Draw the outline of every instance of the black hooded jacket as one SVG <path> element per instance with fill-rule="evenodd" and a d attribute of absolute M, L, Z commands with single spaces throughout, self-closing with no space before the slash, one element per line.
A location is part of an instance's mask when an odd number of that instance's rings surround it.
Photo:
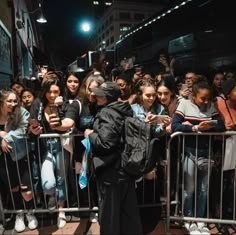
<path fill-rule="evenodd" d="M 101 174 L 105 172 L 116 172 L 120 168 L 121 156 L 121 152 L 123 148 L 122 139 L 121 137 L 123 133 L 124 123 L 125 117 L 133 117 L 133 112 L 131 107 L 129 103 L 125 102 L 116 101 L 109 104 L 102 108 L 95 118 L 95 121 L 93 127 L 94 132 L 89 135 L 93 156 L 94 167 L 97 174 Z"/>

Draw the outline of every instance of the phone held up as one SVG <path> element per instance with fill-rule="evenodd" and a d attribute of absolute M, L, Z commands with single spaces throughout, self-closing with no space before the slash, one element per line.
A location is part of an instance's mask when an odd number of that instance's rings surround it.
<path fill-rule="evenodd" d="M 62 123 L 61 124 L 61 119 L 59 113 L 58 106 L 55 104 L 51 104 L 50 106 L 50 110 L 51 114 L 54 114 L 54 118 L 58 118 L 58 125 L 56 126 L 60 126 Z"/>

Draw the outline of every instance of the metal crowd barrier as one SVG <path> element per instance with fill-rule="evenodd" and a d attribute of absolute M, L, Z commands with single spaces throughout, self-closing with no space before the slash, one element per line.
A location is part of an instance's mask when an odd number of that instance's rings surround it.
<path fill-rule="evenodd" d="M 2 201 L 0 194 L 0 218 L 5 225 L 6 214 L 27 213 L 27 212 L 40 213 L 53 213 L 47 207 L 47 198 L 46 194 L 42 191 L 37 191 L 35 184 L 35 179 L 33 173 L 32 157 L 35 161 L 35 156 L 38 160 L 38 166 L 41 170 L 42 159 L 41 152 L 44 150 L 40 148 L 40 140 L 46 140 L 55 138 L 61 141 L 65 138 L 75 138 L 83 135 L 81 134 L 41 134 L 39 138 L 37 138 L 36 145 L 32 147 L 32 143 L 27 140 L 27 144 L 28 154 L 27 152 L 28 167 L 30 170 L 30 178 L 31 186 L 33 190 L 33 200 L 34 208 L 30 211 L 26 209 L 25 203 L 23 202 L 24 208 L 17 210 L 15 204 L 13 197 L 12 192 L 10 192 L 7 198 L 8 202 L 10 199 L 12 207 L 10 209 L 7 203 Z M 92 201 L 91 196 L 91 180 L 88 180 L 88 184 L 86 188 L 82 190 L 79 187 L 79 175 L 75 168 L 73 163 L 73 167 L 68 169 L 73 171 L 73 176 L 75 180 L 74 185 L 69 185 L 68 174 L 67 174 L 65 183 L 66 187 L 66 205 L 62 208 L 56 208 L 53 212 L 63 211 L 66 212 L 97 212 L 97 209 L 93 209 Z M 153 180 L 145 180 L 143 179 L 139 182 L 137 182 L 137 189 L 139 189 L 138 198 L 139 207 L 150 207 L 163 206 L 163 203 L 158 200 L 157 178 Z M 75 201 L 71 202 L 72 195 L 71 191 L 76 194 Z M 63 160 L 68 152 L 62 151 Z M 20 175 L 19 174 L 18 162 L 16 160 L 17 170 L 16 174 Z M 66 176 L 65 163 L 64 165 L 64 173 Z M 38 150 L 38 154 L 36 157 L 36 147 Z M 9 179 L 9 171 L 8 174 L 8 182 L 10 182 Z M 39 170 L 39 178 L 41 176 Z M 71 155 L 69 160 L 72 160 Z M 75 146 L 75 152 L 77 147 Z M 11 186 L 9 183 L 9 189 Z M 164 201 L 164 206 L 166 203 Z M 88 178 L 90 177 L 88 174 Z"/>
<path fill-rule="evenodd" d="M 227 137 L 236 135 L 236 131 L 227 131 L 218 133 L 214 132 L 190 133 L 185 133 L 179 132 L 173 133 L 168 141 L 166 152 L 167 170 L 167 193 L 166 216 L 166 234 L 171 234 L 170 230 L 171 222 L 183 223 L 186 221 L 211 223 L 214 224 L 218 223 L 223 224 L 236 224 L 236 173 L 236 166 L 233 166 L 233 171 L 232 169 L 230 175 L 231 182 L 225 183 L 225 179 L 228 171 L 224 171 L 224 163 L 225 145 Z M 197 164 L 195 164 L 194 191 L 194 204 L 193 202 L 194 213 L 194 217 L 188 217 L 184 215 L 184 193 L 185 183 L 183 162 L 185 149 L 186 147 L 185 142 L 191 136 L 195 139 L 197 147 L 198 139 L 204 136 L 209 138 L 207 143 L 209 152 L 207 170 L 208 170 L 207 177 L 208 184 L 207 191 L 207 202 L 205 216 L 201 218 L 196 217 L 197 201 L 197 176 L 199 173 L 199 169 L 197 169 Z M 212 194 L 217 203 L 219 203 L 217 208 L 219 211 L 216 213 L 212 208 L 217 205 L 212 205 L 210 198 Z M 226 184 L 233 186 L 231 187 L 230 195 L 225 192 Z M 199 149 L 195 149 L 197 155 Z M 213 179 L 213 170 L 215 174 Z M 214 163 L 212 167 L 212 159 Z M 213 189 L 217 186 L 217 190 Z"/>

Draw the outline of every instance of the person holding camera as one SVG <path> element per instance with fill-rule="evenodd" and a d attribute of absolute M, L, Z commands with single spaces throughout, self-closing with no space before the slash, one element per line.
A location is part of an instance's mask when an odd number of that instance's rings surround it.
<path fill-rule="evenodd" d="M 74 126 L 76 119 L 76 113 L 77 106 L 63 101 L 62 95 L 63 89 L 58 79 L 48 79 L 43 84 L 40 100 L 37 99 L 32 105 L 30 112 L 31 116 L 29 130 L 32 135 L 31 136 L 37 137 L 42 133 L 46 134 L 55 133 L 61 134 L 64 133 Z M 48 209 L 53 210 L 58 207 L 59 209 L 64 207 L 64 203 L 66 199 L 66 192 L 65 183 L 69 161 L 69 152 L 64 150 L 61 144 L 60 138 L 54 137 L 42 138 L 39 141 L 40 149 L 38 149 L 38 153 L 41 170 L 41 182 L 44 193 L 49 196 L 48 201 Z M 58 217 L 58 227 L 61 228 L 65 226 L 66 222 L 65 213 L 60 211 Z"/>

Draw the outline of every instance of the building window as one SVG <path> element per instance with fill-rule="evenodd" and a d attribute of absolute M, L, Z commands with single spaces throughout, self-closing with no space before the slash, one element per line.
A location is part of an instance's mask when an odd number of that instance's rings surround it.
<path fill-rule="evenodd" d="M 130 13 L 128 12 L 121 12 L 119 13 L 120 19 L 130 19 Z"/>
<path fill-rule="evenodd" d="M 107 39 L 106 42 L 106 46 L 109 46 L 109 39 Z"/>
<path fill-rule="evenodd" d="M 108 25 L 108 18 L 105 22 L 105 27 L 109 26 Z"/>
<path fill-rule="evenodd" d="M 113 16 L 112 14 L 109 18 L 109 22 L 112 23 L 113 21 Z"/>
<path fill-rule="evenodd" d="M 110 32 L 113 32 L 114 30 L 114 26 L 111 26 L 110 28 Z"/>
<path fill-rule="evenodd" d="M 106 36 L 110 35 L 109 34 L 109 30 L 106 31 Z"/>
<path fill-rule="evenodd" d="M 131 26 L 130 24 L 120 24 L 120 30 L 121 32 L 125 32 L 130 30 Z"/>
<path fill-rule="evenodd" d="M 135 13 L 134 16 L 135 21 L 136 20 L 140 20 L 141 21 L 145 19 L 145 15 L 140 13 Z"/>
<path fill-rule="evenodd" d="M 111 44 L 114 43 L 114 37 L 113 35 L 110 39 L 110 42 Z"/>

